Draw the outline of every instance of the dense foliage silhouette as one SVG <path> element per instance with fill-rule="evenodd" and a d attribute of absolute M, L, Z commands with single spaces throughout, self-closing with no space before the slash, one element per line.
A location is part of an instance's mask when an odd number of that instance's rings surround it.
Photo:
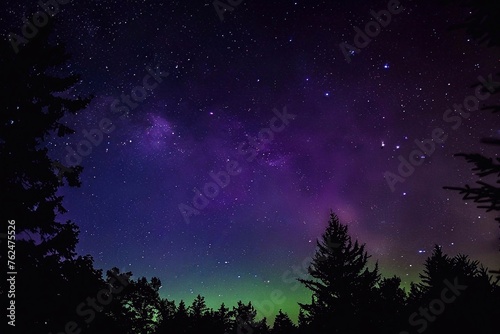
<path fill-rule="evenodd" d="M 471 200 L 478 204 L 478 208 L 484 209 L 488 212 L 493 211 L 500 211 L 500 188 L 494 185 L 500 183 L 500 158 L 493 159 L 477 153 L 458 153 L 455 156 L 464 158 L 469 163 L 474 164 L 473 172 L 480 179 L 476 181 L 476 186 L 470 186 L 467 184 L 463 186 L 445 186 L 444 189 L 456 191 L 463 196 L 464 201 Z M 445 0 L 441 0 L 443 3 L 463 6 L 467 9 L 468 15 L 464 21 L 451 27 L 451 29 L 462 29 L 479 44 L 487 47 L 496 48 L 500 47 L 500 2 L 495 0 L 461 0 L 457 1 Z M 491 75 L 491 79 L 487 88 L 483 88 L 483 93 L 490 91 L 493 97 L 497 97 L 500 93 L 500 72 L 495 75 Z M 493 114 L 493 118 L 499 115 L 500 109 L 498 102 L 481 107 L 482 111 L 488 111 Z M 491 145 L 500 146 L 500 138 L 496 137 L 482 137 L 481 143 Z M 497 283 L 500 279 L 500 270 L 495 270 L 490 272 L 497 275 Z M 499 224 L 500 229 L 500 216 L 495 219 Z M 486 182 L 486 178 L 491 179 Z"/>

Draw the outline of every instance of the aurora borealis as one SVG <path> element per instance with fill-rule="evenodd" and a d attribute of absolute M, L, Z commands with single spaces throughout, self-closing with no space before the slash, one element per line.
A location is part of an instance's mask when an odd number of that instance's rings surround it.
<path fill-rule="evenodd" d="M 293 280 L 302 275 L 332 210 L 348 225 L 352 236 L 363 242 L 385 276 L 399 275 L 405 287 L 415 280 L 434 244 L 440 244 L 448 254 L 465 253 L 491 267 L 498 265 L 498 230 L 493 216 L 442 187 L 474 182 L 470 165 L 452 155 L 466 151 L 498 156 L 494 148 L 479 143 L 483 136 L 499 136 L 500 128 L 490 113 L 479 110 L 459 113 L 455 107 L 474 93 L 480 76 L 486 78 L 498 70 L 499 50 L 480 46 L 462 31 L 448 29 L 467 15 L 465 10 L 432 2 L 400 1 L 403 8 L 360 52 L 352 52 L 348 63 L 339 44 L 355 44 L 356 27 L 363 28 L 373 18 L 370 12 L 386 9 L 388 1 L 282 1 L 275 3 L 245 0 L 224 13 L 222 22 L 212 2 L 145 1 L 68 1 L 55 16 L 57 36 L 65 42 L 72 56 L 68 72 L 82 74 L 74 94 L 95 94 L 95 98 L 84 113 L 65 119 L 78 132 L 64 140 L 55 138 L 48 143 L 50 156 L 83 166 L 82 187 L 61 189 L 68 212 L 64 218 L 74 220 L 81 229 L 78 253 L 92 255 L 98 268 L 132 271 L 135 277 L 157 277 L 162 281 L 161 296 L 190 303 L 198 293 L 206 297 L 208 306 L 233 305 L 239 300 L 252 301 L 260 313 L 271 319 L 280 307 L 296 321 L 299 302 L 309 302 L 310 292 Z M 447 135 L 411 174 L 391 189 L 383 173 L 399 171 L 400 155 L 407 159 L 419 141 L 432 138 L 437 127 Z M 9 17 L 2 17 L 2 32 L 21 34 L 22 19 L 41 9 L 35 1 L 8 1 L 4 4 Z M 65 160 L 69 151 L 77 152 L 81 140 L 93 141 L 79 160 Z M 482 100 L 481 105 L 499 102 L 496 97 Z M 92 135 L 92 129 L 102 129 L 102 139 Z M 278 300 L 268 312 L 268 300 Z"/>

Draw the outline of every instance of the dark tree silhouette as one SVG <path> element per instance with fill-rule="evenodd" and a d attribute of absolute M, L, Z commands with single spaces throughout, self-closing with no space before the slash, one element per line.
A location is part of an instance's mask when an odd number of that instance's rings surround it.
<path fill-rule="evenodd" d="M 463 200 L 467 201 L 471 200 L 478 204 L 478 208 L 484 209 L 488 212 L 494 211 L 499 212 L 500 210 L 500 188 L 496 184 L 500 184 L 500 158 L 493 159 L 485 157 L 479 154 L 457 154 L 456 156 L 464 157 L 469 163 L 473 163 L 475 166 L 472 170 L 476 176 L 480 178 L 480 180 L 476 181 L 477 186 L 475 187 L 467 184 L 463 187 L 456 187 L 446 186 L 445 189 L 456 191 L 463 196 Z M 488 177 L 496 177 L 496 182 L 493 184 L 482 179 L 487 178 Z M 497 281 L 500 281 L 500 270 L 495 270 L 490 272 L 497 275 Z M 499 223 L 498 227 L 500 228 L 500 215 L 495 220 Z"/>
<path fill-rule="evenodd" d="M 189 310 L 190 317 L 193 319 L 200 320 L 207 315 L 208 309 L 205 302 L 205 298 L 198 294 L 194 301 L 193 302 Z"/>
<path fill-rule="evenodd" d="M 177 308 L 174 301 L 170 301 L 167 299 L 160 299 L 159 308 L 159 312 L 160 316 L 158 320 L 158 325 L 156 333 L 166 333 L 173 325 L 176 312 Z"/>
<path fill-rule="evenodd" d="M 189 317 L 188 310 L 183 300 L 182 299 L 179 303 L 177 310 L 174 317 L 174 320 L 172 328 L 172 332 L 177 333 L 188 333 L 189 325 Z"/>
<path fill-rule="evenodd" d="M 308 318 L 305 314 L 303 309 L 301 308 L 300 307 L 298 318 L 298 326 L 300 330 L 300 333 L 304 332 L 308 332 L 308 330 L 310 327 L 311 323 L 310 318 Z"/>
<path fill-rule="evenodd" d="M 212 315 L 207 307 L 205 302 L 205 298 L 198 294 L 189 309 L 189 315 L 191 320 L 190 323 L 191 333 L 204 332 L 210 331 L 212 329 L 211 322 L 211 317 Z"/>
<path fill-rule="evenodd" d="M 131 272 L 121 273 L 119 269 L 115 267 L 106 272 L 106 288 L 109 292 L 108 297 L 110 301 L 108 305 L 98 305 L 103 310 L 95 313 L 95 319 L 88 324 L 82 324 L 81 328 L 83 329 L 82 333 L 94 333 L 98 334 L 113 333 L 129 333 L 132 325 L 133 312 L 127 307 L 128 301 L 128 294 L 132 287 L 130 283 Z M 91 308 L 87 306 L 87 311 Z"/>
<path fill-rule="evenodd" d="M 375 320 L 378 325 L 374 328 L 382 329 L 383 332 L 388 333 L 397 333 L 402 327 L 406 320 L 402 318 L 404 306 L 405 306 L 407 297 L 405 292 L 401 287 L 401 279 L 396 276 L 389 278 L 382 278 L 378 285 L 376 302 L 379 307 L 375 312 Z"/>
<path fill-rule="evenodd" d="M 468 9 L 468 15 L 464 22 L 452 26 L 451 29 L 462 29 L 479 43 L 487 47 L 500 47 L 500 2 L 496 0 L 461 0 L 457 1 L 445 0 L 441 0 L 443 3 L 463 6 Z M 444 189 L 457 191 L 462 194 L 464 200 L 472 200 L 480 205 L 477 207 L 492 211 L 499 211 L 500 189 L 496 186 L 480 180 L 475 182 L 479 187 L 471 187 L 467 184 L 463 187 L 444 187 Z M 474 171 L 477 176 L 482 177 L 497 174 L 497 179 L 496 183 L 500 183 L 500 176 L 499 165 L 490 158 L 485 157 L 480 154 L 470 154 L 460 153 L 455 155 L 465 158 L 469 162 L 475 165 Z M 483 87 L 483 93 L 488 91 L 493 95 L 498 95 L 500 92 L 500 84 L 497 80 L 489 83 L 488 87 Z M 500 145 L 500 138 L 483 137 L 480 142 L 490 145 Z M 500 104 L 483 107 L 482 110 L 490 111 L 494 114 L 500 112 Z M 500 280 L 500 270 L 495 270 L 490 272 L 497 275 L 497 280 Z M 500 216 L 495 219 L 500 223 Z"/>
<path fill-rule="evenodd" d="M 218 310 L 214 313 L 213 318 L 214 319 L 213 324 L 213 331 L 217 333 L 225 333 L 229 331 L 231 321 L 230 319 L 230 315 L 229 308 L 226 307 L 224 303 L 222 303 Z"/>
<path fill-rule="evenodd" d="M 257 322 L 255 326 L 251 332 L 245 331 L 245 329 L 244 329 L 238 333 L 240 334 L 253 334 L 251 333 L 258 334 L 270 334 L 271 332 L 271 330 L 268 324 L 267 323 L 267 319 L 264 317 L 262 320 L 258 321 Z"/>
<path fill-rule="evenodd" d="M 16 220 L 16 243 L 17 299 L 24 302 L 17 305 L 17 318 L 23 320 L 16 323 L 16 329 L 23 333 L 58 332 L 64 329 L 64 325 L 75 317 L 75 307 L 88 296 L 93 295 L 104 285 L 100 271 L 93 269 L 91 256 L 77 257 L 75 251 L 78 233 L 78 227 L 71 221 L 59 222 L 58 215 L 65 212 L 61 197 L 56 192 L 65 180 L 69 186 L 79 186 L 79 167 L 68 169 L 62 177 L 56 164 L 50 159 L 45 145 L 48 138 L 55 135 L 62 137 L 74 132 L 60 121 L 65 114 L 75 114 L 87 106 L 91 99 L 71 95 L 67 92 L 80 80 L 77 74 L 64 72 L 63 68 L 69 58 L 62 43 L 52 44 L 49 37 L 53 27 L 50 23 L 46 28 L 41 30 L 18 54 L 14 54 L 9 43 L 4 41 L 0 46 L 0 64 L 3 76 L 0 86 L 3 110 L 0 114 L 0 158 L 2 162 L 0 182 L 1 198 L 4 207 L 0 214 L 1 221 Z M 2 271 L 0 290 L 6 291 L 5 271 Z M 1 251 L 2 262 L 7 251 Z"/>
<path fill-rule="evenodd" d="M 50 158 L 46 143 L 53 136 L 65 137 L 75 132 L 61 121 L 65 115 L 78 113 L 88 105 L 91 99 L 77 96 L 71 89 L 80 80 L 77 74 L 64 72 L 70 57 L 65 51 L 64 44 L 59 41 L 52 42 L 53 20 L 16 55 L 7 43 L 0 44 L 0 62 L 4 79 L 1 84 L 3 111 L 0 115 L 0 156 L 2 163 L 0 182 L 2 201 L 7 209 L 1 211 L 1 220 L 15 219 L 16 223 L 16 299 L 20 301 L 16 308 L 17 318 L 16 329 L 23 333 L 58 333 L 66 331 L 69 325 L 76 331 L 99 333 L 119 332 L 126 333 L 130 331 L 131 312 L 127 309 L 123 293 L 130 289 L 119 282 L 128 282 L 131 273 L 121 273 L 115 268 L 107 272 L 107 277 L 103 278 L 101 270 L 94 269 L 92 256 L 77 256 L 75 249 L 78 241 L 78 228 L 72 221 L 60 221 L 59 216 L 67 211 L 62 205 L 63 197 L 56 194 L 59 188 L 64 184 L 75 187 L 80 186 L 79 176 L 82 167 L 68 168 Z M 5 291 L 5 271 L 2 271 L 0 290 Z M 96 302 L 96 298 L 111 298 L 107 305 Z"/>
<path fill-rule="evenodd" d="M 493 282 L 486 269 L 480 265 L 478 261 L 472 261 L 465 255 L 458 255 L 452 258 L 443 253 L 441 247 L 435 246 L 433 253 L 426 261 L 424 267 L 424 272 L 420 274 L 421 282 L 412 286 L 406 310 L 406 326 L 413 331 L 431 333 L 457 332 L 494 333 L 495 322 L 500 313 L 499 286 Z"/>
<path fill-rule="evenodd" d="M 255 333 L 257 327 L 257 323 L 256 318 L 257 312 L 251 302 L 245 305 L 242 301 L 238 301 L 236 307 L 233 306 L 233 310 L 229 313 L 232 319 L 231 333 L 240 334 L 250 334 Z"/>
<path fill-rule="evenodd" d="M 349 236 L 347 226 L 340 223 L 338 217 L 331 212 L 327 229 L 322 238 L 317 244 L 317 251 L 308 270 L 313 279 L 298 279 L 313 293 L 311 304 L 300 304 L 300 305 L 309 321 L 309 325 L 314 332 L 321 333 L 359 333 L 362 329 L 375 325 L 368 319 L 373 310 L 372 302 L 375 296 L 376 285 L 379 280 L 378 265 L 371 271 L 367 266 L 368 256 L 365 250 L 365 245 L 360 245 L 357 241 L 353 242 Z M 356 321 L 361 317 L 367 317 L 366 322 Z M 329 247 L 335 243 L 336 248 Z"/>
<path fill-rule="evenodd" d="M 293 323 L 287 314 L 282 312 L 281 308 L 276 316 L 272 330 L 272 334 L 293 334 L 297 333 L 297 328 Z"/>
<path fill-rule="evenodd" d="M 129 319 L 133 333 L 149 334 L 156 332 L 157 320 L 160 315 L 160 303 L 159 290 L 161 286 L 161 281 L 154 276 L 149 283 L 146 278 L 142 277 L 136 281 L 132 281 L 129 287 L 126 297 L 126 302 L 125 306 L 128 312 Z"/>
<path fill-rule="evenodd" d="M 466 185 L 463 187 L 443 187 L 446 189 L 457 191 L 462 194 L 464 200 L 471 200 L 479 204 L 478 208 L 484 209 L 488 212 L 493 211 L 500 211 L 500 188 L 494 185 L 484 181 L 477 181 L 478 187 L 473 187 Z M 466 161 L 475 165 L 472 169 L 475 175 L 482 179 L 489 176 L 497 176 L 496 184 L 500 183 L 500 158 L 493 159 L 491 158 L 487 158 L 479 154 L 457 154 L 456 156 L 464 157 Z M 500 216 L 495 219 L 500 223 Z"/>

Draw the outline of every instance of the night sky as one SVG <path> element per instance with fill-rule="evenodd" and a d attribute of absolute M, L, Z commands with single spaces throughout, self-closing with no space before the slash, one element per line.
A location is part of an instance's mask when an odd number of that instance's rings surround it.
<path fill-rule="evenodd" d="M 78 253 L 93 255 L 96 268 L 130 270 L 135 276 L 158 277 L 162 280 L 161 296 L 190 304 L 198 293 L 206 297 L 208 306 L 216 308 L 223 302 L 232 307 L 239 300 L 254 302 L 261 313 L 271 319 L 280 307 L 296 320 L 299 302 L 310 302 L 311 292 L 293 282 L 314 252 L 316 239 L 324 232 L 331 209 L 348 226 L 352 236 L 367 245 L 367 250 L 378 263 L 384 276 L 400 275 L 406 288 L 416 279 L 435 243 L 450 255 L 465 253 L 491 267 L 498 266 L 498 229 L 493 216 L 462 200 L 459 194 L 441 188 L 474 182 L 470 165 L 452 154 L 463 152 L 498 156 L 497 151 L 479 142 L 482 137 L 500 135 L 500 125 L 489 111 L 471 111 L 469 118 L 448 110 L 474 94 L 477 78 L 498 72 L 500 51 L 478 45 L 460 30 L 452 31 L 448 27 L 465 19 L 467 12 L 457 7 L 443 7 L 433 2 L 401 1 L 403 8 L 359 53 L 347 51 L 349 63 L 338 44 L 354 44 L 355 26 L 362 28 L 372 19 L 369 11 L 387 9 L 388 1 L 245 1 L 224 13 L 222 22 L 211 1 L 73 1 L 60 6 L 54 17 L 56 35 L 65 43 L 72 57 L 64 71 L 81 74 L 81 81 L 69 94 L 96 96 L 85 111 L 64 121 L 78 132 L 67 139 L 50 139 L 50 156 L 68 164 L 67 153 L 71 150 L 86 152 L 79 163 L 83 168 L 81 188 L 61 188 L 68 213 L 62 218 L 74 220 L 81 229 Z M 436 144 L 435 152 L 424 157 L 412 175 L 390 187 L 383 173 L 398 173 L 399 155 L 407 159 L 417 147 L 414 140 L 430 139 L 435 128 L 441 128 L 446 141 Z M 29 18 L 40 8 L 36 1 L 8 1 L 1 19 L 2 34 L 20 34 L 23 16 Z M 287 300 L 266 314 L 261 305 L 278 289 Z M 101 126 L 108 131 L 89 147 L 81 144 L 85 132 Z M 195 205 L 192 198 L 200 191 L 210 195 Z M 213 174 L 218 174 L 221 187 L 214 188 Z M 489 98 L 480 103 L 498 103 L 498 98 Z M 140 101 L 127 100 L 131 94 Z"/>

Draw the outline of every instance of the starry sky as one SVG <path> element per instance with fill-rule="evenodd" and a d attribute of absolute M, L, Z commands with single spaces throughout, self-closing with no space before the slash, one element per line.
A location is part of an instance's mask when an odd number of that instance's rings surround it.
<path fill-rule="evenodd" d="M 400 275 L 405 287 L 415 280 L 434 244 L 440 244 L 448 254 L 465 253 L 491 267 L 498 266 L 498 229 L 493 216 L 462 200 L 458 194 L 441 188 L 473 183 L 471 166 L 452 154 L 478 152 L 494 157 L 499 152 L 479 142 L 482 137 L 500 135 L 500 125 L 491 113 L 473 110 L 467 118 L 448 113 L 455 121 L 443 120 L 445 112 L 474 93 L 477 76 L 498 72 L 500 51 L 480 46 L 461 31 L 451 31 L 448 27 L 464 19 L 468 11 L 458 7 L 445 7 L 430 1 L 401 1 L 402 13 L 392 15 L 391 22 L 357 52 L 348 52 L 349 63 L 338 44 L 354 44 L 355 26 L 362 29 L 373 19 L 369 11 L 387 9 L 388 1 L 277 1 L 245 0 L 224 13 L 222 21 L 211 1 L 102 1 L 69 1 L 51 18 L 56 24 L 55 35 L 65 42 L 72 57 L 64 72 L 81 74 L 81 80 L 69 94 L 95 94 L 87 110 L 63 120 L 77 131 L 72 137 L 48 139 L 49 154 L 63 162 L 92 129 L 104 128 L 103 138 L 92 137 L 96 144 L 79 146 L 87 154 L 77 163 L 84 167 L 81 188 L 61 188 L 68 213 L 62 218 L 74 220 L 81 229 L 78 253 L 93 255 L 96 268 L 130 270 L 135 276 L 158 277 L 162 280 L 161 296 L 190 304 L 197 294 L 205 296 L 209 307 L 251 300 L 262 314 L 272 318 L 280 307 L 296 320 L 299 302 L 310 302 L 310 292 L 294 282 L 315 252 L 315 241 L 325 229 L 330 210 L 336 212 L 353 237 L 366 244 L 373 261 L 378 260 L 383 276 Z M 430 139 L 436 127 L 447 135 L 404 182 L 397 182 L 392 191 L 383 173 L 397 173 L 400 155 L 407 159 L 416 146 L 414 140 Z M 36 1 L 6 1 L 1 21 L 2 34 L 20 34 L 23 21 L 41 8 Z M 269 308 L 272 292 L 281 291 L 284 301 Z M 213 197 L 199 200 L 197 209 L 192 198 L 201 191 Z M 213 186 L 216 173 L 223 188 Z M 499 103 L 493 96 L 483 103 Z"/>

